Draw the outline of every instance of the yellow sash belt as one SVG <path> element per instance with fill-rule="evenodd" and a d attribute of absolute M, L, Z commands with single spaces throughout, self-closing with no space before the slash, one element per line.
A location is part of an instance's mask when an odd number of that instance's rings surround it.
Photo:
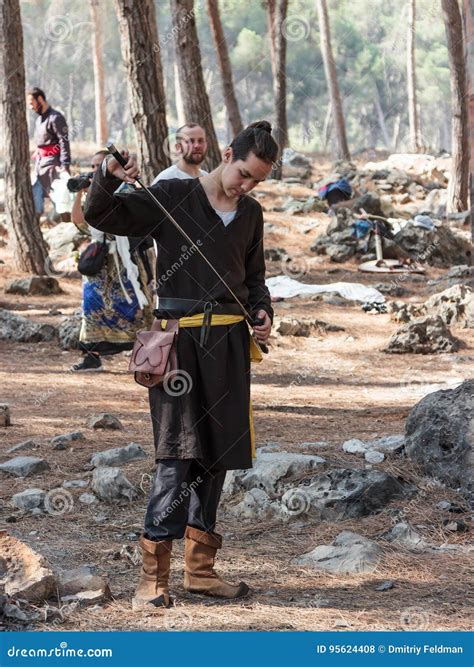
<path fill-rule="evenodd" d="M 210 322 L 211 326 L 226 326 L 239 323 L 245 319 L 243 315 L 212 314 Z M 179 319 L 179 328 L 199 327 L 203 325 L 204 313 L 198 313 L 191 316 L 183 317 Z M 250 361 L 258 363 L 264 359 L 261 351 L 253 336 L 250 335 Z M 249 411 L 249 422 L 251 445 L 251 450 L 252 458 L 256 458 L 255 438 L 252 405 L 250 400 Z M 161 328 L 166 329 L 166 319 L 161 319 Z"/>

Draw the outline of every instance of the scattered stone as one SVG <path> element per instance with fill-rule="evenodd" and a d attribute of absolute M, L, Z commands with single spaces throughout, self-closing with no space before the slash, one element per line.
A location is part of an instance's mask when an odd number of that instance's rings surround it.
<path fill-rule="evenodd" d="M 394 582 L 390 580 L 386 580 L 374 588 L 374 591 L 381 592 L 386 592 L 384 591 L 390 590 L 394 588 Z"/>
<path fill-rule="evenodd" d="M 56 580 L 46 560 L 24 543 L 4 531 L 0 531 L 0 552 L 2 556 L 2 581 L 6 595 L 17 597 L 32 602 L 40 602 L 47 599 L 54 593 L 56 586 Z"/>
<path fill-rule="evenodd" d="M 369 515 L 381 509 L 392 499 L 402 497 L 409 497 L 414 492 L 413 488 L 391 475 L 377 470 L 357 469 L 332 469 L 309 480 L 305 483 L 286 491 L 282 497 L 281 501 L 291 514 L 295 513 L 293 508 L 296 492 L 301 512 L 318 521 L 327 520 L 336 521 Z"/>
<path fill-rule="evenodd" d="M 459 324 L 465 322 L 469 303 L 472 303 L 473 298 L 472 290 L 464 285 L 458 284 L 430 297 L 424 304 L 426 311 L 430 316 L 435 315 L 439 316 L 447 325 Z"/>
<path fill-rule="evenodd" d="M 383 462 L 385 458 L 385 455 L 381 452 L 375 450 L 371 450 L 366 452 L 364 456 L 366 461 L 369 463 L 373 464 L 377 464 Z"/>
<path fill-rule="evenodd" d="M 292 317 L 287 317 L 282 319 L 277 323 L 276 332 L 283 336 L 288 336 L 309 337 L 314 334 L 324 334 L 328 332 L 333 332 L 344 331 L 345 329 L 337 325 L 332 325 L 320 320 L 314 319 L 300 319 Z"/>
<path fill-rule="evenodd" d="M 32 440 L 25 440 L 15 445 L 7 450 L 6 453 L 9 454 L 15 453 L 19 451 L 30 450 L 35 449 L 39 446 Z M 1 413 L 1 407 L 0 409 L 0 415 Z"/>
<path fill-rule="evenodd" d="M 93 494 L 89 493 L 84 493 L 79 496 L 79 502 L 86 505 L 91 505 L 97 502 L 98 501 L 97 497 Z"/>
<path fill-rule="evenodd" d="M 310 552 L 294 560 L 299 565 L 341 574 L 353 574 L 374 572 L 382 554 L 381 549 L 372 541 L 356 533 L 349 531 L 342 531 L 335 539 L 331 545 L 322 545 L 317 547 Z"/>
<path fill-rule="evenodd" d="M 74 252 L 87 237 L 71 222 L 61 222 L 44 232 L 44 237 L 49 247 L 49 257 L 54 262 L 72 257 Z"/>
<path fill-rule="evenodd" d="M 369 444 L 358 439 L 352 439 L 343 443 L 343 450 L 348 453 L 359 454 L 364 454 L 370 449 Z"/>
<path fill-rule="evenodd" d="M 468 531 L 468 526 L 464 521 L 458 520 L 451 520 L 447 519 L 442 522 L 446 531 L 453 532 L 464 532 Z"/>
<path fill-rule="evenodd" d="M 5 288 L 5 293 L 25 295 L 42 295 L 46 296 L 60 294 L 64 291 L 60 288 L 58 281 L 54 278 L 50 276 L 31 276 L 27 278 L 16 279 L 8 283 Z"/>
<path fill-rule="evenodd" d="M 66 445 L 70 443 L 85 439 L 84 434 L 79 431 L 74 431 L 76 432 L 71 432 L 63 434 L 56 436 L 51 439 L 50 444 L 55 448 L 57 448 L 56 445 Z"/>
<path fill-rule="evenodd" d="M 11 420 L 10 409 L 8 404 L 0 404 L 0 426 L 3 427 L 7 427 L 11 425 Z"/>
<path fill-rule="evenodd" d="M 59 347 L 64 350 L 75 350 L 80 348 L 80 343 L 79 339 L 82 322 L 81 312 L 79 311 L 70 316 L 63 318 L 58 328 Z"/>
<path fill-rule="evenodd" d="M 470 255 L 471 249 L 469 241 L 462 236 L 453 232 L 449 227 L 439 226 L 434 230 L 430 230 L 407 223 L 393 238 L 394 246 L 419 263 L 442 267 L 449 267 L 455 264 L 466 264 Z"/>
<path fill-rule="evenodd" d="M 89 428 L 100 429 L 123 430 L 123 426 L 119 419 L 115 416 L 109 413 L 102 413 L 98 415 L 94 415 L 90 417 L 87 424 Z"/>
<path fill-rule="evenodd" d="M 374 286 L 378 291 L 385 295 L 396 297 L 400 297 L 404 296 L 407 292 L 405 288 L 395 282 L 390 283 L 379 283 Z"/>
<path fill-rule="evenodd" d="M 283 248 L 266 248 L 264 251 L 264 256 L 265 260 L 270 261 L 280 261 L 287 258 L 289 259 L 288 254 Z"/>
<path fill-rule="evenodd" d="M 421 354 L 427 354 L 453 352 L 457 351 L 460 345 L 460 341 L 452 335 L 449 329 L 440 317 L 420 317 L 400 327 L 392 336 L 387 346 L 383 351 L 387 353 L 398 354 L 408 353 Z"/>
<path fill-rule="evenodd" d="M 254 488 L 262 489 L 271 496 L 282 492 L 284 483 L 289 481 L 290 477 L 302 476 L 311 472 L 320 465 L 325 463 L 325 459 L 313 455 L 289 453 L 285 451 L 279 452 L 264 452 L 259 448 L 253 464 L 253 468 L 244 470 L 233 470 L 228 472 L 224 485 L 224 494 L 232 495 L 242 490 L 250 490 Z"/>
<path fill-rule="evenodd" d="M 53 325 L 36 323 L 31 321 L 27 318 L 23 317 L 5 309 L 0 308 L 0 340 L 9 340 L 17 342 L 37 342 L 50 341 L 56 339 L 57 335 L 57 330 Z"/>
<path fill-rule="evenodd" d="M 77 568 L 59 573 L 59 590 L 61 597 L 72 595 L 87 591 L 102 591 L 103 594 L 110 591 L 107 580 L 99 575 L 96 568 L 91 566 L 84 565 Z"/>
<path fill-rule="evenodd" d="M 430 545 L 406 522 L 399 522 L 389 532 L 385 533 L 382 537 L 389 542 L 397 546 L 400 546 L 415 551 L 423 551 Z"/>
<path fill-rule="evenodd" d="M 47 493 L 43 490 L 38 488 L 31 488 L 12 496 L 12 502 L 17 508 L 28 511 L 37 508 L 44 509 L 44 501 Z"/>
<path fill-rule="evenodd" d="M 228 508 L 229 512 L 234 516 L 240 520 L 245 520 L 260 521 L 284 518 L 284 514 L 279 503 L 270 499 L 268 495 L 263 489 L 258 488 L 254 488 L 245 493 L 243 500 L 235 506 Z"/>
<path fill-rule="evenodd" d="M 88 486 L 88 482 L 84 480 L 68 480 L 63 482 L 62 487 L 67 489 L 72 488 L 85 488 Z"/>
<path fill-rule="evenodd" d="M 135 460 L 146 458 L 147 455 L 140 445 L 133 442 L 124 447 L 115 448 L 96 453 L 91 457 L 91 465 L 95 467 L 106 466 L 118 466 L 129 462 Z"/>
<path fill-rule="evenodd" d="M 120 502 L 131 501 L 136 497 L 137 493 L 132 485 L 119 468 L 113 467 L 99 467 L 94 470 L 92 481 L 92 490 L 102 499 L 111 502 Z"/>
<path fill-rule="evenodd" d="M 51 469 L 49 465 L 45 459 L 41 459 L 37 457 L 21 456 L 17 456 L 0 465 L 0 471 L 19 477 L 25 477 Z"/>
<path fill-rule="evenodd" d="M 472 492 L 474 457 L 473 453 L 474 437 L 474 380 L 467 380 L 454 389 L 442 390 L 427 395 L 414 407 L 408 416 L 406 424 L 406 442 L 405 446 L 407 454 L 421 464 L 425 472 L 435 477 L 450 487 L 460 488 L 461 492 L 469 496 Z"/>
<path fill-rule="evenodd" d="M 398 435 L 385 436 L 378 438 L 369 442 L 370 445 L 377 450 L 381 450 L 386 453 L 395 454 L 400 452 L 404 449 L 405 443 L 405 434 L 396 434 Z"/>
<path fill-rule="evenodd" d="M 18 607 L 16 604 L 6 603 L 3 608 L 3 614 L 8 618 L 12 620 L 21 622 L 26 623 L 31 623 L 38 620 L 40 618 L 40 614 L 36 612 L 30 611 L 28 613 Z"/>
<path fill-rule="evenodd" d="M 444 500 L 442 501 L 441 501 L 436 504 L 436 508 L 440 510 L 445 511 L 445 510 L 449 511 L 451 507 L 451 502 Z"/>
<path fill-rule="evenodd" d="M 103 602 L 110 598 L 110 591 L 106 592 L 99 590 L 88 590 L 79 592 L 73 595 L 66 595 L 61 597 L 61 602 L 64 604 L 72 603 L 79 604 L 80 607 L 96 604 Z"/>

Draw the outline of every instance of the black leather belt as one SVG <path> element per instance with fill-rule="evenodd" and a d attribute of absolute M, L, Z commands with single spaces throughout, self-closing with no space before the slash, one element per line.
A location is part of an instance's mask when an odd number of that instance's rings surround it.
<path fill-rule="evenodd" d="M 191 316 L 198 313 L 204 313 L 203 323 L 201 327 L 200 344 L 204 349 L 210 333 L 212 313 L 219 314 L 239 315 L 243 312 L 237 303 L 221 303 L 209 300 L 209 301 L 178 298 L 159 297 L 158 308 L 153 311 L 154 316 L 158 319 L 175 319 L 183 317 Z"/>

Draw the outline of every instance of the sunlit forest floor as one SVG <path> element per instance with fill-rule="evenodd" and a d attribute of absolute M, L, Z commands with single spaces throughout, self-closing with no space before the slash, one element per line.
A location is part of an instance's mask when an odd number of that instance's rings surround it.
<path fill-rule="evenodd" d="M 221 513 L 217 529 L 224 535 L 224 546 L 216 562 L 216 569 L 228 579 L 247 581 L 254 593 L 244 600 L 222 602 L 185 594 L 182 584 L 183 544 L 176 544 L 172 568 L 171 587 L 177 601 L 174 609 L 136 613 L 131 611 L 131 597 L 138 578 L 138 566 L 119 554 L 124 545 L 136 551 L 154 465 L 147 392 L 132 381 L 125 355 L 106 358 L 104 374 L 71 374 L 67 370 L 78 358 L 78 352 L 60 350 L 56 343 L 1 343 L 0 378 L 2 401 L 11 404 L 12 426 L 1 431 L 0 455 L 17 442 L 32 438 L 40 447 L 34 454 L 46 458 L 52 469 L 31 479 L 2 478 L 0 510 L 4 520 L 11 516 L 10 496 L 31 486 L 48 489 L 82 476 L 93 452 L 137 442 L 147 451 L 148 460 L 129 463 L 123 470 L 132 483 L 143 490 L 138 500 L 122 508 L 102 503 L 88 506 L 77 503 L 64 515 L 23 516 L 7 526 L 9 531 L 45 556 L 54 569 L 93 564 L 109 579 L 113 600 L 93 607 L 75 608 L 60 625 L 40 622 L 31 629 L 43 630 L 328 630 L 468 630 L 471 620 L 465 596 L 473 562 L 469 555 L 414 553 L 386 544 L 379 567 L 372 574 L 334 575 L 293 565 L 291 560 L 320 544 L 328 544 L 344 529 L 376 539 L 393 526 L 394 516 L 401 515 L 433 544 L 464 544 L 469 540 L 466 533 L 445 534 L 436 504 L 443 499 L 461 502 L 455 492 L 430 483 L 407 459 L 383 461 L 377 468 L 400 476 L 418 487 L 417 501 L 394 500 L 377 515 L 338 522 L 244 523 Z M 275 442 L 288 452 L 314 452 L 307 443 L 325 441 L 318 452 L 336 466 L 361 467 L 360 460 L 342 450 L 342 443 L 349 438 L 369 439 L 403 432 L 408 411 L 428 392 L 457 385 L 474 366 L 474 330 L 451 328 L 465 345 L 458 353 L 437 355 L 388 355 L 381 351 L 397 327 L 387 314 L 367 314 L 356 304 L 333 305 L 319 300 L 295 298 L 274 304 L 277 316 L 311 317 L 344 327 L 344 331 L 319 334 L 309 338 L 273 337 L 270 355 L 253 370 L 253 402 L 258 445 Z M 310 251 L 310 247 L 327 223 L 327 215 L 314 213 L 296 217 L 268 210 L 282 197 L 315 194 L 305 186 L 268 184 L 259 187 L 266 222 L 278 225 L 278 230 L 266 233 L 266 248 L 281 247 L 307 264 L 303 282 L 322 283 L 346 281 L 374 285 L 389 278 L 360 273 L 356 261 L 336 265 Z M 0 295 L 1 305 L 40 322 L 56 323 L 82 305 L 80 278 L 60 278 L 64 294 L 54 297 Z M 426 282 L 447 272 L 428 267 L 424 281 L 404 280 L 405 301 L 422 301 L 428 294 Z M 89 415 L 108 411 L 120 417 L 125 431 L 92 431 L 85 426 Z M 87 438 L 65 451 L 54 451 L 48 442 L 54 435 L 81 430 Z M 0 249 L 0 288 L 16 275 L 7 248 Z M 392 589 L 378 593 L 374 588 L 384 580 L 394 581 Z M 267 262 L 269 275 L 281 273 L 279 262 Z M 107 517 L 101 524 L 95 520 L 100 513 Z M 48 314 L 53 307 L 62 314 Z"/>

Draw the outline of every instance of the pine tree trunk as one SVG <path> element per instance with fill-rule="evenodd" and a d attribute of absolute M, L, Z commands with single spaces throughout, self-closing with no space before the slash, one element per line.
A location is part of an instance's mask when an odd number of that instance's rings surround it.
<path fill-rule="evenodd" d="M 321 48 L 326 78 L 330 96 L 335 130 L 338 149 L 338 157 L 341 159 L 350 160 L 350 155 L 347 142 L 344 118 L 342 105 L 337 78 L 335 63 L 332 50 L 330 28 L 326 0 L 317 0 L 317 7 L 319 18 L 321 41 Z"/>
<path fill-rule="evenodd" d="M 30 178 L 30 162 L 25 97 L 25 77 L 22 27 L 19 0 L 3 0 L 0 4 L 0 75 L 3 82 L 1 112 L 1 126 L 3 130 L 3 144 L 5 164 L 5 209 L 8 228 L 13 251 L 14 266 L 21 271 L 42 275 L 46 272 L 47 247 L 35 216 L 32 190 Z"/>
<path fill-rule="evenodd" d="M 452 163 L 448 189 L 447 212 L 466 211 L 468 206 L 469 170 L 469 139 L 467 83 L 462 20 L 457 0 L 442 0 L 442 6 L 446 30 L 449 60 L 452 103 Z"/>
<path fill-rule="evenodd" d="M 276 0 L 266 0 L 267 14 L 268 34 L 269 32 L 270 49 L 272 72 L 273 80 L 275 80 L 277 75 L 276 56 L 276 25 L 275 21 L 276 11 Z"/>
<path fill-rule="evenodd" d="M 210 20 L 211 29 L 217 54 L 222 82 L 223 94 L 228 117 L 232 130 L 234 136 L 240 132 L 243 128 L 241 117 L 237 100 L 235 93 L 231 65 L 226 41 L 219 12 L 218 0 L 207 0 L 207 6 Z"/>
<path fill-rule="evenodd" d="M 468 121 L 470 133 L 470 166 L 469 187 L 470 209 L 471 238 L 474 243 L 474 5 L 471 0 L 464 0 L 464 10 L 466 30 L 467 70 L 467 77 L 469 108 L 469 121 Z"/>
<path fill-rule="evenodd" d="M 150 0 L 141 0 L 137 3 L 132 0 L 115 0 L 120 29 L 122 57 L 127 71 L 131 114 L 135 130 L 141 174 L 148 183 L 162 170 L 170 164 L 167 152 L 167 136 L 166 107 L 154 2 Z"/>
<path fill-rule="evenodd" d="M 174 61 L 173 68 L 174 78 L 175 100 L 176 112 L 177 116 L 178 126 L 181 127 L 185 122 L 185 116 L 182 98 L 179 78 L 178 65 L 175 59 Z"/>
<path fill-rule="evenodd" d="M 183 105 L 187 122 L 195 122 L 200 124 L 206 131 L 208 146 L 206 165 L 212 170 L 221 163 L 221 155 L 212 118 L 209 100 L 205 86 L 201 62 L 201 57 L 194 13 L 194 0 L 171 0 L 172 17 L 176 55 Z"/>
<path fill-rule="evenodd" d="M 90 6 L 92 22 L 92 50 L 94 75 L 95 109 L 96 143 L 101 147 L 105 147 L 108 137 L 108 131 L 105 100 L 105 85 L 102 46 L 101 13 L 100 14 L 99 0 L 90 0 Z"/>
<path fill-rule="evenodd" d="M 284 149 L 288 144 L 287 110 L 286 109 L 286 51 L 287 45 L 285 31 L 282 27 L 285 23 L 288 6 L 288 0 L 277 0 L 274 15 L 274 40 L 275 76 L 273 80 L 273 86 L 275 110 L 275 117 L 276 121 L 273 133 L 280 150 L 280 158 L 275 165 L 272 176 L 280 181 L 282 177 L 282 163 L 281 158 Z"/>
<path fill-rule="evenodd" d="M 408 97 L 409 135 L 410 150 L 413 152 L 418 152 L 420 148 L 420 138 L 419 123 L 416 94 L 416 79 L 415 56 L 416 7 L 416 0 L 410 0 L 408 9 L 407 46 L 407 75 Z"/>

